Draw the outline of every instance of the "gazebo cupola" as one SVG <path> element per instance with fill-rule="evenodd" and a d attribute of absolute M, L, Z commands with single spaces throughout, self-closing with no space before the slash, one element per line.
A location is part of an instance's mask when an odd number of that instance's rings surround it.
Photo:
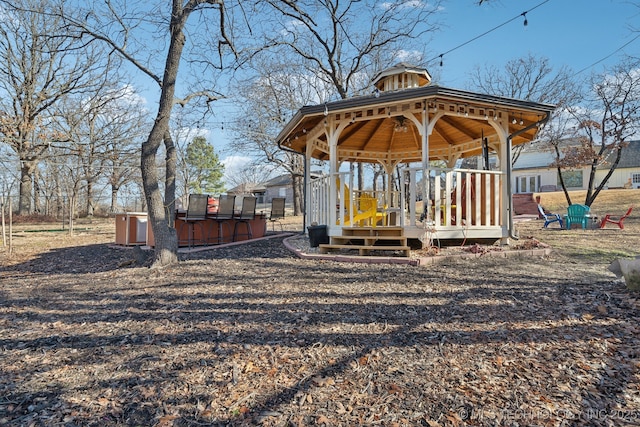
<path fill-rule="evenodd" d="M 423 87 L 429 85 L 431 81 L 431 77 L 426 69 L 415 67 L 405 63 L 399 63 L 392 67 L 382 71 L 375 76 L 373 80 L 374 87 L 379 91 L 384 92 L 388 92 L 413 88 Z"/>

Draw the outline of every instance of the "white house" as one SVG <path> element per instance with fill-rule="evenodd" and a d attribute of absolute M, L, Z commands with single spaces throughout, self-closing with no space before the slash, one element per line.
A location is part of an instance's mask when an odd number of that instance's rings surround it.
<path fill-rule="evenodd" d="M 513 166 L 512 175 L 512 185 L 515 193 L 529 193 L 562 190 L 556 168 L 551 166 L 555 158 L 555 154 L 547 150 L 541 150 L 541 145 L 534 143 L 524 149 Z M 623 148 L 621 159 L 616 169 L 606 184 L 606 188 L 640 188 L 640 140 L 630 142 L 628 146 Z M 563 177 L 568 190 L 587 190 L 590 168 L 584 168 L 563 172 Z M 596 185 L 600 184 L 609 170 L 609 166 L 605 165 L 596 170 Z M 609 157 L 609 161 L 613 161 L 613 152 Z"/>

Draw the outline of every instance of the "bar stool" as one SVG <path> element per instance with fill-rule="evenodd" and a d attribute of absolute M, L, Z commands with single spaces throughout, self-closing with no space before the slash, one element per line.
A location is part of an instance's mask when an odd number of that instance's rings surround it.
<path fill-rule="evenodd" d="M 251 226 L 250 221 L 255 218 L 255 211 L 257 199 L 256 197 L 248 196 L 244 196 L 242 203 L 242 208 L 241 212 L 239 216 L 235 218 L 236 222 L 234 228 L 234 236 L 233 240 L 237 241 L 238 236 L 247 236 L 248 240 L 253 238 Z M 245 226 L 245 233 L 238 233 L 240 227 L 243 223 Z"/>
<path fill-rule="evenodd" d="M 220 244 L 225 243 L 224 240 L 223 227 L 225 224 L 230 235 L 231 234 L 230 221 L 233 219 L 235 206 L 235 195 L 220 195 L 218 209 L 217 213 L 213 219 L 217 222 L 218 228 L 218 239 L 217 243 Z"/>
<path fill-rule="evenodd" d="M 206 220 L 208 195 L 204 194 L 190 194 L 187 211 L 184 216 L 178 216 L 176 219 L 183 222 L 182 223 L 178 231 L 178 236 L 179 242 L 184 227 L 186 224 L 188 231 L 187 243 L 190 248 L 195 244 L 195 229 L 197 224 L 200 228 L 201 234 L 199 241 L 200 244 L 206 244 L 208 237 L 203 224 Z"/>
<path fill-rule="evenodd" d="M 275 222 L 278 222 L 280 226 L 282 233 L 283 229 L 281 220 L 285 217 L 285 206 L 286 198 L 273 198 L 272 201 L 271 211 L 270 215 L 269 220 L 272 224 L 272 231 L 276 232 L 275 231 Z"/>

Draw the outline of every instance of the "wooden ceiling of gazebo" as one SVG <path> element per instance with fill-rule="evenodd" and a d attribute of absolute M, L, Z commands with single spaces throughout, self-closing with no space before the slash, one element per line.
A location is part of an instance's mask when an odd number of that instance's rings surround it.
<path fill-rule="evenodd" d="M 338 161 L 375 162 L 379 161 L 410 162 L 422 161 L 422 138 L 416 125 L 422 122 L 423 111 L 428 112 L 429 122 L 437 121 L 429 138 L 429 160 L 447 160 L 479 155 L 482 149 L 482 138 L 487 138 L 491 147 L 499 142 L 497 128 L 507 127 L 509 135 L 517 134 L 511 139 L 514 146 L 534 140 L 538 128 L 534 124 L 546 119 L 555 107 L 551 105 L 493 96 L 446 88 L 434 85 L 387 92 L 378 92 L 374 95 L 351 98 L 330 103 L 301 108 L 281 132 L 277 141 L 280 146 L 302 153 L 306 152 L 307 144 L 312 144 L 312 157 L 323 160 L 330 156 L 326 128 L 342 129 L 338 140 Z M 523 132 L 516 133 L 530 127 Z"/>

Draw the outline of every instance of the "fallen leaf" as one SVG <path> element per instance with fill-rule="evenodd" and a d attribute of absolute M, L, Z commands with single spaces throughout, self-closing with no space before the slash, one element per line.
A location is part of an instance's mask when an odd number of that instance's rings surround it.
<path fill-rule="evenodd" d="M 316 424 L 328 424 L 330 423 L 329 419 L 325 416 L 323 415 L 321 415 L 316 418 Z"/>
<path fill-rule="evenodd" d="M 165 415 L 159 419 L 157 426 L 160 427 L 169 427 L 174 425 L 174 421 L 180 416 L 172 415 Z"/>
<path fill-rule="evenodd" d="M 391 384 L 389 387 L 389 393 L 394 394 L 402 394 L 402 388 L 395 384 Z"/>

